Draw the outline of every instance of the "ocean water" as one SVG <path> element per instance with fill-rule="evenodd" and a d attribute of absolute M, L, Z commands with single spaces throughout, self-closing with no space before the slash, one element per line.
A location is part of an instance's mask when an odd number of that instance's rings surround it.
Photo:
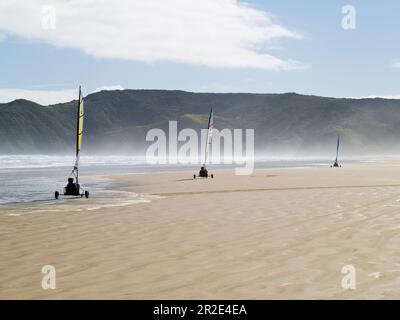
<path fill-rule="evenodd" d="M 56 190 L 61 192 L 66 183 L 74 162 L 74 158 L 66 156 L 24 155 L 9 155 L 0 157 L 0 204 L 44 202 L 54 201 L 54 194 Z M 80 163 L 80 184 L 90 191 L 91 197 L 99 195 L 104 198 L 116 196 L 108 190 L 117 185 L 115 181 L 103 177 L 106 175 L 129 173 L 138 173 L 187 170 L 197 172 L 200 165 L 149 165 L 144 158 L 129 156 L 82 156 Z M 306 158 L 291 159 L 268 158 L 256 160 L 255 168 L 285 168 L 327 166 L 332 162 L 328 159 Z M 211 169 L 233 168 L 239 165 L 210 165 Z M 128 194 L 121 193 L 122 201 L 129 200 Z M 134 200 L 140 201 L 145 199 L 137 199 L 138 195 L 129 193 Z M 359 160 L 349 160 L 346 162 L 354 162 Z"/>
<path fill-rule="evenodd" d="M 0 204 L 43 202 L 54 200 L 54 194 L 57 190 L 62 194 L 63 189 L 72 170 L 74 162 L 74 158 L 65 156 L 36 156 L 19 155 L 17 156 L 0 156 Z M 90 197 L 95 196 L 100 194 L 102 198 L 109 196 L 111 191 L 104 192 L 116 186 L 116 182 L 104 177 L 106 175 L 125 173 L 141 173 L 151 171 L 151 166 L 147 165 L 143 160 L 132 157 L 82 157 L 80 168 L 80 183 L 83 188 L 90 191 Z M 120 191 L 119 195 L 124 194 Z"/>

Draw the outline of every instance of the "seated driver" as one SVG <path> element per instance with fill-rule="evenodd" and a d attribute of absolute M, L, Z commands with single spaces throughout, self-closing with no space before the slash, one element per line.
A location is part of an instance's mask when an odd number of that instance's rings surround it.
<path fill-rule="evenodd" d="M 201 177 L 206 177 L 208 176 L 208 172 L 203 165 L 200 170 L 199 175 Z"/>
<path fill-rule="evenodd" d="M 68 183 L 66 187 L 66 193 L 69 194 L 76 194 L 78 193 L 76 184 L 74 183 L 74 179 L 72 178 L 68 178 Z"/>

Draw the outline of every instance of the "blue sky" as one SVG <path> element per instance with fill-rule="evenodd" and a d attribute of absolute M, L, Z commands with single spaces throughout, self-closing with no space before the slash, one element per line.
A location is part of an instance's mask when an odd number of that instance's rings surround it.
<path fill-rule="evenodd" d="M 368 0 L 348 1 L 288 0 L 270 1 L 250 0 L 245 3 L 231 0 L 221 0 L 222 6 L 214 8 L 210 1 L 210 7 L 198 8 L 199 1 L 195 0 L 183 2 L 176 0 L 170 1 L 175 11 L 171 12 L 159 2 L 154 0 L 151 7 L 143 9 L 138 0 L 131 14 L 127 11 L 129 4 L 121 0 L 122 8 L 116 9 L 105 6 L 92 14 L 84 13 L 87 24 L 83 24 L 79 30 L 73 30 L 65 21 L 74 17 L 74 8 L 63 7 L 58 1 L 31 1 L 32 5 L 22 9 L 16 1 L 3 0 L 16 8 L 0 10 L 0 102 L 28 94 L 28 98 L 37 93 L 40 101 L 67 100 L 76 93 L 77 85 L 82 84 L 85 92 L 90 93 L 101 87 L 117 87 L 133 89 L 174 89 L 206 92 L 250 92 L 267 93 L 294 92 L 337 97 L 400 96 L 400 59 L 399 22 L 400 2 L 394 0 L 376 1 Z M 38 13 L 44 14 L 43 6 L 54 6 L 56 10 L 56 29 L 48 31 L 36 29 Z M 343 15 L 341 11 L 344 5 L 353 5 L 356 10 L 356 30 L 345 30 L 340 26 Z M 237 20 L 237 11 L 249 19 L 262 19 L 257 25 Z M 222 10 L 218 14 L 201 24 L 207 11 Z M 124 30 L 119 40 L 111 39 L 116 37 L 111 28 Z M 172 21 L 179 23 L 173 29 L 167 30 Z M 196 12 L 202 14 L 197 25 L 190 21 L 197 21 Z M 208 42 L 206 38 L 215 36 L 215 42 Z M 268 16 L 265 22 L 258 14 Z M 241 52 L 241 47 L 252 48 Z M 176 39 L 174 32 L 182 33 Z M 254 11 L 246 13 L 246 7 Z M 88 7 L 94 4 L 87 0 Z M 103 15 L 102 9 L 110 15 Z M 267 60 L 261 54 L 268 54 Z M 273 34 L 269 40 L 269 31 Z M 173 18 L 167 19 L 169 13 Z"/>

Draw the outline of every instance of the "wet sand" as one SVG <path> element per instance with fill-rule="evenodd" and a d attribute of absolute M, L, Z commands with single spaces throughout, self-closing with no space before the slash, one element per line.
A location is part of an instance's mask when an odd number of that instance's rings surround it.
<path fill-rule="evenodd" d="M 136 192 L 129 199 L 138 201 L 122 201 L 117 191 L 115 201 L 92 194 L 90 199 L 77 199 L 61 202 L 0 207 L 0 299 L 7 299 L 216 299 L 355 299 L 400 298 L 400 165 L 394 163 L 378 165 L 350 165 L 339 169 L 313 168 L 259 170 L 250 176 L 235 176 L 233 171 L 216 171 L 214 179 L 193 179 L 190 172 L 121 175 L 111 177 L 124 183 L 120 190 L 124 195 Z M 53 265 L 56 269 L 56 290 L 43 290 L 41 269 L 44 265 Z M 356 290 L 343 290 L 341 268 L 346 265 L 353 265 L 356 269 Z"/>

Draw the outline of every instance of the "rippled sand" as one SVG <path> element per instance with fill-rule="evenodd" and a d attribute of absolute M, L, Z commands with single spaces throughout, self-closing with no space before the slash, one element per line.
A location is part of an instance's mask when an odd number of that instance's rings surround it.
<path fill-rule="evenodd" d="M 0 298 L 46 298 L 213 299 L 288 299 L 400 298 L 400 260 L 398 250 L 400 243 L 400 166 L 393 164 L 381 165 L 351 165 L 338 169 L 325 168 L 261 170 L 250 176 L 236 176 L 230 171 L 215 171 L 215 179 L 193 179 L 190 172 L 116 176 L 112 177 L 131 184 L 111 197 L 93 194 L 89 200 L 83 199 L 37 204 L 2 207 L 0 211 Z M 57 272 L 57 289 L 45 291 L 41 287 L 43 265 L 54 265 Z M 344 291 L 341 286 L 342 277 L 341 270 L 344 265 L 353 265 L 356 269 L 356 290 Z"/>

